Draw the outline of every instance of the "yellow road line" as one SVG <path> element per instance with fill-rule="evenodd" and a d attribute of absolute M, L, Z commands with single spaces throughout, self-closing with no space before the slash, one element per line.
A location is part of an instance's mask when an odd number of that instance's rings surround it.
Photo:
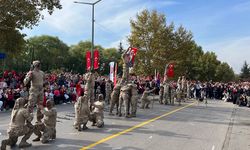
<path fill-rule="evenodd" d="M 132 127 L 127 129 L 114 134 L 100 140 L 87 146 L 81 148 L 80 150 L 85 150 L 95 147 L 95 146 L 105 142 L 121 135 L 129 132 L 135 129 L 139 128 L 143 126 L 159 119 L 163 117 L 167 116 L 183 109 L 191 106 L 195 104 L 195 103 L 196 102 L 192 103 L 183 107 L 179 108 L 167 113 L 162 115 L 146 121 Z"/>

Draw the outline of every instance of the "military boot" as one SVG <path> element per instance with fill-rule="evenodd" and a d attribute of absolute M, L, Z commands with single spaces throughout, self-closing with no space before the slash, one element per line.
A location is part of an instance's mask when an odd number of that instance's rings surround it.
<path fill-rule="evenodd" d="M 1 144 L 1 150 L 6 150 L 7 142 L 6 140 L 3 140 Z"/>
<path fill-rule="evenodd" d="M 40 141 L 40 137 L 38 137 L 32 140 L 34 142 Z"/>
<path fill-rule="evenodd" d="M 25 141 L 21 141 L 19 145 L 19 148 L 23 148 L 32 146 L 32 144 L 28 143 Z"/>

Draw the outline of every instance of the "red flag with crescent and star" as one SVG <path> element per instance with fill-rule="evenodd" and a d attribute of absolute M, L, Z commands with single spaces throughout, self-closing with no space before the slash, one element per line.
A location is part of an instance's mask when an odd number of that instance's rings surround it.
<path fill-rule="evenodd" d="M 91 67 L 91 53 L 92 52 L 88 51 L 86 53 L 86 70 L 89 71 L 90 71 Z"/>
<path fill-rule="evenodd" d="M 138 49 L 134 47 L 130 47 L 129 56 L 129 66 L 132 67 L 133 67 L 134 63 L 134 60 L 137 53 Z"/>
<path fill-rule="evenodd" d="M 167 77 L 174 77 L 174 64 L 172 63 L 170 63 L 167 68 L 168 68 L 167 71 Z"/>
<path fill-rule="evenodd" d="M 99 68 L 99 52 L 96 48 L 96 50 L 94 50 L 94 68 L 95 70 Z"/>

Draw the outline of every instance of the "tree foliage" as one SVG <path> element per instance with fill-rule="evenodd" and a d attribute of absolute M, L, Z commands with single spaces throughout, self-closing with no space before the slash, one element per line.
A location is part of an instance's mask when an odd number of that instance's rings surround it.
<path fill-rule="evenodd" d="M 222 72 L 220 64 L 224 67 L 228 65 L 217 60 L 217 56 L 212 52 L 208 52 L 204 53 L 201 47 L 196 44 L 193 38 L 192 32 L 187 30 L 182 26 L 176 28 L 173 23 L 167 24 L 167 20 L 165 15 L 161 14 L 156 11 L 144 10 L 137 15 L 135 20 L 131 20 L 131 33 L 128 39 L 131 46 L 139 47 L 139 51 L 136 57 L 136 63 L 134 69 L 135 73 L 139 75 L 153 75 L 156 68 L 162 75 L 166 64 L 171 63 L 175 63 L 175 71 L 176 77 L 183 75 L 190 79 L 203 80 L 216 80 L 216 73 L 219 74 Z M 234 76 L 232 75 L 233 71 L 230 67 L 226 67 L 227 71 L 231 74 L 226 77 L 225 76 L 225 80 L 233 80 Z"/>
<path fill-rule="evenodd" d="M 250 67 L 246 61 L 244 61 L 244 63 L 241 69 L 240 78 L 243 79 L 250 79 Z"/>
<path fill-rule="evenodd" d="M 233 81 L 231 80 L 235 79 L 235 75 L 232 68 L 226 63 L 224 62 L 220 64 L 219 64 L 216 69 L 216 75 L 215 73 L 216 81 L 221 81 L 226 82 Z"/>
<path fill-rule="evenodd" d="M 136 56 L 133 72 L 138 75 L 153 75 L 156 68 L 163 76 L 166 64 L 175 63 L 175 78 L 184 75 L 189 79 L 205 81 L 211 80 L 218 81 L 230 81 L 236 78 L 231 67 L 226 63 L 221 63 L 217 58 L 216 54 L 212 52 L 204 52 L 202 48 L 194 41 L 192 32 L 184 28 L 183 26 L 175 27 L 174 23 L 168 23 L 165 15 L 154 11 L 144 10 L 136 15 L 136 19 L 131 20 L 131 33 L 128 39 L 130 45 L 139 49 Z M 10 6 L 14 1 L 0 0 L 0 15 L 4 16 L 0 20 L 0 50 L 5 50 L 10 58 L 6 62 L 8 69 L 19 71 L 28 71 L 31 61 L 36 59 L 40 60 L 44 71 L 50 71 L 56 69 L 61 69 L 78 73 L 86 73 L 86 61 L 85 57 L 86 51 L 91 49 L 91 41 L 80 41 L 78 44 L 69 46 L 67 45 L 57 37 L 49 36 L 45 35 L 41 36 L 32 37 L 25 41 L 19 30 L 25 27 L 30 28 L 36 24 L 42 16 L 40 13 L 43 10 L 47 10 L 51 14 L 55 8 L 61 8 L 59 0 L 24 0 L 16 1 L 15 6 Z M 99 73 L 108 75 L 109 71 L 109 63 L 113 61 L 119 64 L 118 74 L 121 73 L 121 49 L 111 48 L 105 49 L 99 45 L 95 45 L 93 49 L 98 49 L 100 53 L 100 65 Z M 246 61 L 242 69 L 241 78 L 249 78 L 250 73 L 250 69 Z M 28 9 L 30 12 L 25 13 Z"/>
<path fill-rule="evenodd" d="M 61 9 L 60 0 L 1 0 L 0 3 L 0 49 L 10 54 L 16 53 L 16 52 L 21 50 L 20 46 L 21 47 L 24 46 L 24 34 L 21 34 L 19 30 L 21 30 L 24 28 L 31 28 L 36 25 L 39 22 L 40 18 L 43 18 L 42 12 L 43 10 L 47 10 L 49 14 L 52 14 L 55 8 Z M 12 43 L 17 43 L 15 44 Z"/>

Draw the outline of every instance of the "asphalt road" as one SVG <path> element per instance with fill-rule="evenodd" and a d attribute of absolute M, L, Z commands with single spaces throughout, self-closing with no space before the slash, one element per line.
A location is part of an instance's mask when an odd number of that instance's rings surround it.
<path fill-rule="evenodd" d="M 180 106 L 177 105 L 173 106 L 160 105 L 156 101 L 153 108 L 146 110 L 139 110 L 138 114 L 136 118 L 128 118 L 113 116 L 109 116 L 107 112 L 105 112 L 105 127 L 101 129 L 95 127 L 91 127 L 90 122 L 88 125 L 89 129 L 80 133 L 73 128 L 74 116 L 73 104 L 61 105 L 57 105 L 58 114 L 57 133 L 57 139 L 48 144 L 41 144 L 40 142 L 32 143 L 34 145 L 28 150 L 58 150 L 56 149 L 74 150 L 87 148 L 101 150 L 186 150 L 250 150 L 250 108 L 233 106 L 233 104 L 215 100 L 209 100 L 207 106 L 203 103 L 198 104 L 191 101 L 184 103 Z M 5 138 L 8 138 L 6 132 L 10 118 L 10 112 L 0 112 L 0 141 Z M 34 138 L 34 134 L 29 141 L 30 142 Z"/>

